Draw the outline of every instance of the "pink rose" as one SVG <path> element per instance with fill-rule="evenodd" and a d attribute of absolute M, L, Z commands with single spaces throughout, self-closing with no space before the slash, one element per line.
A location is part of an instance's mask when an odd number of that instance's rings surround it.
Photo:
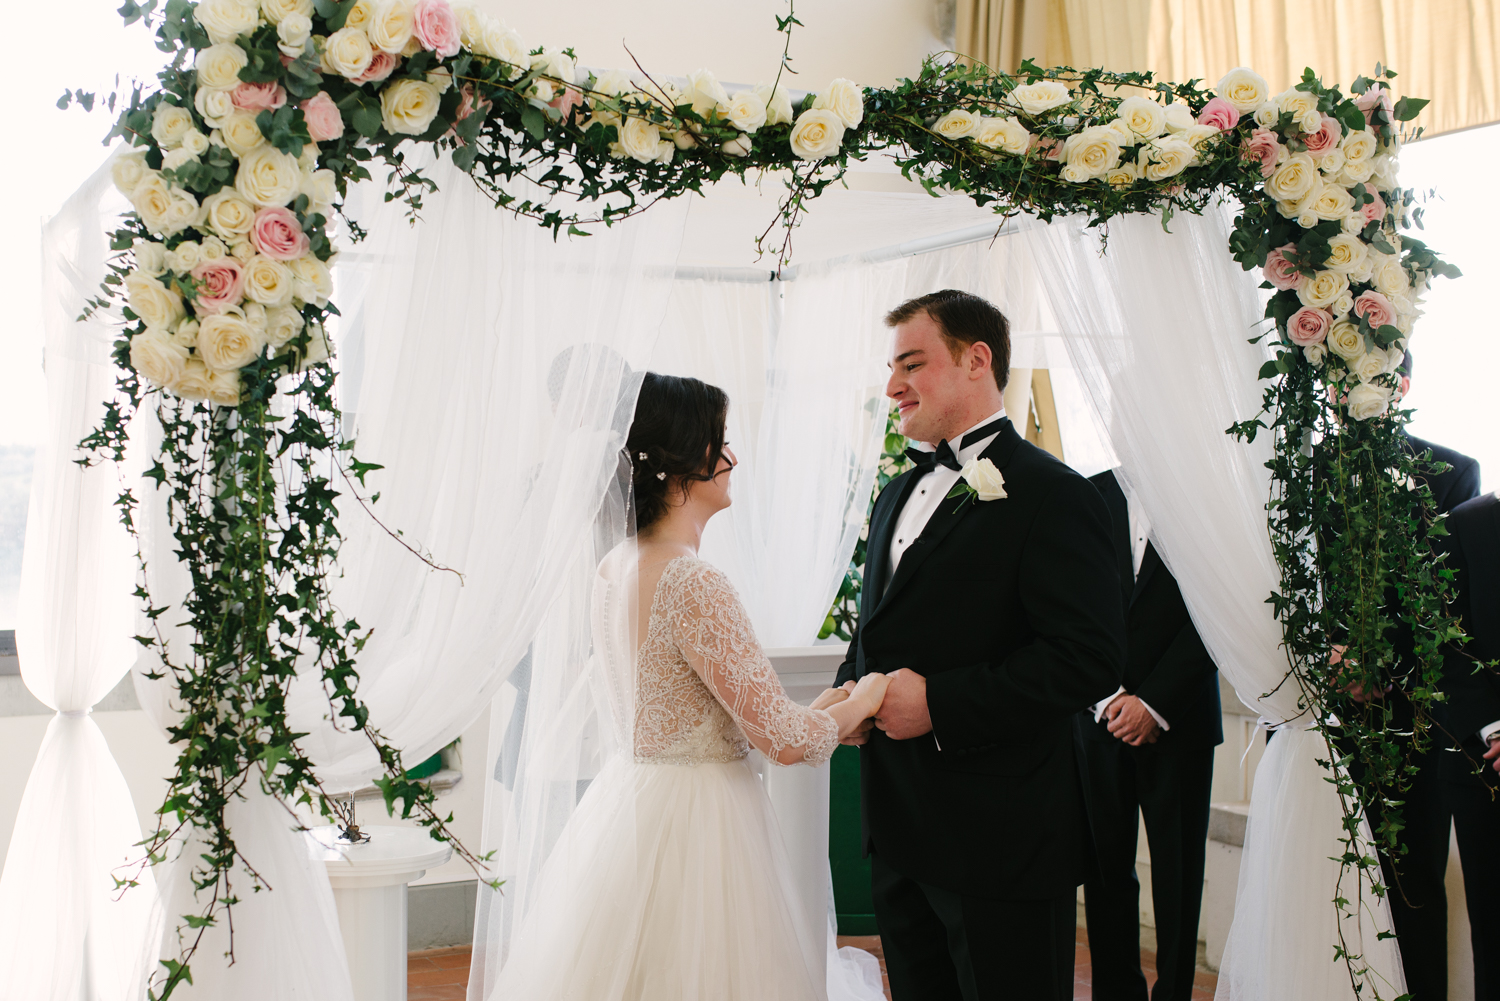
<path fill-rule="evenodd" d="M 315 142 L 319 142 L 338 139 L 343 135 L 344 127 L 340 111 L 329 95 L 323 91 L 319 91 L 314 97 L 302 102 L 300 107 L 305 117 L 310 137 Z"/>
<path fill-rule="evenodd" d="M 1260 161 L 1262 176 L 1268 178 L 1273 173 L 1280 156 L 1282 148 L 1276 133 L 1268 129 L 1258 128 L 1242 143 L 1241 149 L 1242 155 L 1245 159 Z"/>
<path fill-rule="evenodd" d="M 581 92 L 572 88 L 564 87 L 562 93 L 548 105 L 560 111 L 562 120 L 566 122 L 575 109 L 581 106 L 583 102 L 583 96 Z"/>
<path fill-rule="evenodd" d="M 421 46 L 444 58 L 455 56 L 460 50 L 460 33 L 456 17 L 447 0 L 418 0 L 413 9 L 414 32 Z"/>
<path fill-rule="evenodd" d="M 1263 277 L 1279 290 L 1294 290 L 1300 286 L 1303 279 L 1296 266 L 1286 259 L 1284 252 L 1295 250 L 1295 245 L 1288 244 L 1270 251 L 1263 269 Z"/>
<path fill-rule="evenodd" d="M 1226 100 L 1220 97 L 1214 97 L 1205 106 L 1198 116 L 1197 121 L 1201 124 L 1210 125 L 1222 131 L 1227 131 L 1236 127 L 1240 120 L 1240 112 Z"/>
<path fill-rule="evenodd" d="M 219 314 L 240 302 L 246 281 L 246 276 L 242 266 L 236 258 L 226 256 L 215 260 L 201 262 L 190 271 L 191 276 L 201 283 L 195 302 L 195 308 L 199 315 Z"/>
<path fill-rule="evenodd" d="M 1044 151 L 1044 159 L 1051 160 L 1060 160 L 1063 142 L 1051 137 L 1033 137 L 1033 149 L 1038 148 Z"/>
<path fill-rule="evenodd" d="M 1374 200 L 1361 207 L 1362 217 L 1366 223 L 1382 220 L 1386 214 L 1387 206 L 1378 192 L 1372 185 L 1366 183 L 1361 186 Z"/>
<path fill-rule="evenodd" d="M 1365 317 L 1372 329 L 1378 329 L 1382 326 L 1394 323 L 1395 310 L 1388 298 L 1380 293 L 1369 289 L 1355 299 L 1353 305 L 1353 312 L 1357 315 Z"/>
<path fill-rule="evenodd" d="M 380 82 L 387 79 L 400 63 L 400 59 L 398 55 L 380 50 L 376 50 L 369 66 L 363 73 L 351 80 L 355 85 L 370 82 Z"/>
<path fill-rule="evenodd" d="M 1385 124 L 1391 124 L 1393 117 L 1393 111 L 1389 93 L 1384 86 L 1376 85 L 1371 87 L 1355 99 L 1356 106 L 1363 112 L 1368 125 L 1374 125 L 1374 111 L 1378 107 L 1384 112 Z"/>
<path fill-rule="evenodd" d="M 1337 146 L 1344 130 L 1338 121 L 1330 116 L 1324 115 L 1322 119 L 1322 126 L 1318 131 L 1305 134 L 1302 138 L 1307 148 L 1307 152 L 1315 159 L 1319 159 Z"/>
<path fill-rule="evenodd" d="M 240 82 L 231 93 L 231 100 L 234 106 L 242 110 L 254 112 L 279 109 L 285 105 L 288 94 L 280 84 L 272 82 L 254 83 Z"/>
<path fill-rule="evenodd" d="M 310 242 L 293 212 L 285 206 L 261 208 L 255 215 L 250 235 L 251 241 L 264 256 L 283 261 L 294 260 L 305 255 L 309 248 Z"/>
<path fill-rule="evenodd" d="M 1331 313 L 1326 310 L 1304 306 L 1289 318 L 1287 326 L 1288 335 L 1294 344 L 1303 347 L 1322 342 L 1325 338 L 1333 319 Z"/>
<path fill-rule="evenodd" d="M 492 103 L 481 98 L 476 100 L 474 88 L 472 83 L 465 83 L 460 89 L 460 103 L 455 114 L 455 122 L 462 122 L 477 110 L 482 115 L 487 114 Z M 456 128 L 450 127 L 444 138 L 453 137 L 459 145 L 466 145 L 466 141 L 456 135 Z"/>

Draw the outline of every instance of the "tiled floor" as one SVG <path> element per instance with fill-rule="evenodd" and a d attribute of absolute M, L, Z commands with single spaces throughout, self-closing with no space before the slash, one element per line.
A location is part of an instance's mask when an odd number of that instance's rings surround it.
<path fill-rule="evenodd" d="M 408 955 L 408 1001 L 464 1001 L 469 971 L 470 949 L 466 947 L 415 952 Z M 1089 953 L 1084 930 L 1080 928 L 1077 933 L 1074 1000 L 1092 999 L 1092 977 Z M 855 937 L 840 937 L 839 945 L 863 948 L 880 958 L 883 973 L 884 963 L 878 935 Z M 1200 972 L 1195 978 L 1193 1001 L 1212 1001 L 1217 978 L 1212 974 Z M 1154 953 L 1142 952 L 1142 963 L 1149 984 L 1155 980 Z"/>

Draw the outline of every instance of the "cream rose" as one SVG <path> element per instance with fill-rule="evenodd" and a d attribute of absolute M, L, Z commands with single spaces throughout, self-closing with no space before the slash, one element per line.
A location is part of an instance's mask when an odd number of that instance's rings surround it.
<path fill-rule="evenodd" d="M 294 298 L 320 307 L 326 305 L 333 292 L 331 272 L 326 264 L 314 256 L 308 255 L 291 262 L 289 266 L 293 276 L 293 292 Z"/>
<path fill-rule="evenodd" d="M 166 249 L 164 244 L 150 240 L 136 239 L 132 249 L 137 271 L 147 276 L 156 277 L 162 275 L 166 270 Z"/>
<path fill-rule="evenodd" d="M 171 335 L 163 329 L 148 329 L 130 338 L 130 365 L 139 375 L 143 376 L 155 387 L 164 388 L 175 382 L 181 375 L 189 358 L 188 350 L 174 341 Z"/>
<path fill-rule="evenodd" d="M 1265 189 L 1269 195 L 1278 201 L 1298 201 L 1310 192 L 1319 179 L 1317 167 L 1311 156 L 1305 153 L 1297 153 L 1288 156 L 1264 182 Z"/>
<path fill-rule="evenodd" d="M 412 38 L 414 29 L 413 6 L 406 0 L 380 0 L 374 5 L 369 21 L 364 27 L 372 46 L 388 53 L 400 54 Z"/>
<path fill-rule="evenodd" d="M 1321 181 L 1319 186 L 1304 199 L 1305 207 L 1320 219 L 1330 221 L 1341 220 L 1349 214 L 1353 207 L 1352 197 L 1349 191 L 1341 185 Z"/>
<path fill-rule="evenodd" d="M 115 158 L 111 165 L 112 180 L 115 186 L 125 197 L 130 198 L 138 185 L 148 176 L 157 176 L 146 165 L 144 151 L 122 153 Z"/>
<path fill-rule="evenodd" d="M 1321 270 L 1300 285 L 1297 290 L 1297 295 L 1304 305 L 1322 309 L 1330 308 L 1349 287 L 1348 276 L 1332 270 Z"/>
<path fill-rule="evenodd" d="M 1348 132 L 1343 138 L 1339 147 L 1343 153 L 1345 168 L 1363 165 L 1372 161 L 1378 153 L 1378 139 L 1370 129 L 1361 129 Z"/>
<path fill-rule="evenodd" d="M 1133 162 L 1125 162 L 1105 172 L 1103 176 L 1105 181 L 1113 187 L 1121 189 L 1131 187 L 1140 176 L 1140 166 Z"/>
<path fill-rule="evenodd" d="M 168 216 L 173 201 L 171 186 L 158 174 L 150 171 L 135 187 L 130 197 L 131 202 L 142 221 L 151 232 L 163 235 L 170 235 L 171 225 Z"/>
<path fill-rule="evenodd" d="M 201 0 L 193 10 L 194 19 L 205 29 L 214 45 L 232 42 L 240 36 L 252 33 L 259 23 L 259 8 L 255 0 Z"/>
<path fill-rule="evenodd" d="M 798 116 L 790 135 L 790 144 L 793 151 L 798 157 L 808 160 L 820 159 L 837 153 L 842 144 L 845 127 L 842 119 L 829 109 L 809 109 Z"/>
<path fill-rule="evenodd" d="M 527 48 L 518 33 L 495 20 L 491 20 L 486 24 L 482 53 L 504 62 L 512 67 L 507 76 L 510 80 L 521 75 L 529 66 L 530 59 Z"/>
<path fill-rule="evenodd" d="M 767 123 L 767 107 L 764 99 L 752 90 L 738 92 L 732 97 L 727 106 L 727 116 L 730 123 L 736 128 L 748 134 L 752 134 Z"/>
<path fill-rule="evenodd" d="M 225 187 L 207 198 L 203 205 L 206 212 L 206 223 L 213 232 L 231 241 L 248 233 L 253 225 L 256 208 L 232 188 Z"/>
<path fill-rule="evenodd" d="M 1037 82 L 1014 87 L 1009 96 L 1028 116 L 1035 117 L 1055 108 L 1071 103 L 1073 98 L 1066 84 L 1055 80 L 1042 80 Z"/>
<path fill-rule="evenodd" d="M 295 58 L 303 53 L 311 39 L 312 23 L 309 17 L 297 13 L 287 16 L 277 24 L 278 48 L 284 55 Z"/>
<path fill-rule="evenodd" d="M 201 320 L 197 340 L 197 355 L 210 369 L 220 371 L 235 371 L 252 361 L 260 354 L 264 344 L 263 336 L 242 316 L 230 313 L 207 316 Z"/>
<path fill-rule="evenodd" d="M 790 99 L 785 90 L 777 85 L 773 93 L 770 85 L 760 84 L 755 87 L 755 93 L 765 101 L 767 110 L 767 125 L 789 124 L 793 121 L 794 115 Z"/>
<path fill-rule="evenodd" d="M 628 118 L 619 133 L 619 141 L 624 153 L 642 163 L 650 163 L 656 159 L 661 138 L 660 128 L 643 118 Z"/>
<path fill-rule="evenodd" d="M 210 144 L 207 136 L 197 129 L 193 127 L 182 137 L 182 143 L 179 148 L 194 156 L 201 156 L 209 151 Z"/>
<path fill-rule="evenodd" d="M 688 75 L 687 84 L 682 93 L 683 103 L 690 104 L 696 113 L 706 119 L 712 112 L 729 104 L 729 98 L 722 85 L 711 71 L 704 67 Z"/>
<path fill-rule="evenodd" d="M 1362 383 L 1370 383 L 1385 373 L 1388 357 L 1383 349 L 1377 348 L 1351 361 L 1350 369 Z"/>
<path fill-rule="evenodd" d="M 344 27 L 362 30 L 366 30 L 370 23 L 374 12 L 374 0 L 357 0 L 346 17 Z"/>
<path fill-rule="evenodd" d="M 231 90 L 199 89 L 195 95 L 194 106 L 209 127 L 216 129 L 220 127 L 225 119 L 236 110 L 233 103 Z"/>
<path fill-rule="evenodd" d="M 172 150 L 180 146 L 184 136 L 193 129 L 193 120 L 190 112 L 184 108 L 163 102 L 154 109 L 151 135 L 165 150 Z"/>
<path fill-rule="evenodd" d="M 1196 120 L 1191 109 L 1186 103 L 1174 102 L 1163 109 L 1166 130 L 1171 133 L 1180 132 L 1196 124 Z"/>
<path fill-rule="evenodd" d="M 1359 358 L 1365 351 L 1365 340 L 1356 323 L 1346 320 L 1341 320 L 1334 323 L 1329 330 L 1326 342 L 1331 350 L 1340 357 L 1348 361 Z"/>
<path fill-rule="evenodd" d="M 1358 270 L 1364 263 L 1368 252 L 1366 244 L 1356 236 L 1344 233 L 1340 233 L 1329 239 L 1329 254 L 1323 264 L 1324 268 L 1347 275 Z"/>
<path fill-rule="evenodd" d="M 330 216 L 333 203 L 337 196 L 336 179 L 333 171 L 329 169 L 321 169 L 310 172 L 303 172 L 300 192 L 308 196 L 312 211 L 323 214 L 326 218 Z"/>
<path fill-rule="evenodd" d="M 265 138 L 254 116 L 248 112 L 238 111 L 226 117 L 220 128 L 220 137 L 226 147 L 238 157 L 243 158 L 248 152 L 265 144 Z"/>
<path fill-rule="evenodd" d="M 577 82 L 576 62 L 565 53 L 551 48 L 544 48 L 542 52 L 531 59 L 530 68 L 565 83 L 572 84 Z M 709 71 L 700 69 L 694 76 L 704 78 L 706 87 L 708 81 L 712 81 L 711 95 L 715 104 L 728 104 L 728 97 Z"/>
<path fill-rule="evenodd" d="M 1175 176 L 1188 167 L 1195 158 L 1195 149 L 1188 143 L 1174 136 L 1152 141 L 1141 153 L 1141 173 L 1147 180 L 1158 181 Z"/>
<path fill-rule="evenodd" d="M 437 88 L 425 81 L 402 79 L 385 88 L 381 94 L 382 122 L 387 131 L 393 134 L 420 135 L 427 131 L 440 110 L 440 96 Z"/>
<path fill-rule="evenodd" d="M 1348 395 L 1347 403 L 1350 417 L 1356 420 L 1364 420 L 1379 416 L 1388 410 L 1392 392 L 1390 387 L 1361 383 L 1353 388 Z"/>
<path fill-rule="evenodd" d="M 165 152 L 162 159 L 162 167 L 163 173 L 176 171 L 185 164 L 191 162 L 198 162 L 197 156 L 190 151 L 180 147 Z"/>
<path fill-rule="evenodd" d="M 1227 101 L 1242 114 L 1254 112 L 1269 98 L 1269 86 L 1263 77 L 1247 67 L 1240 67 L 1230 71 L 1219 80 L 1215 88 L 1215 93 Z"/>
<path fill-rule="evenodd" d="M 1398 257 L 1389 255 L 1373 272 L 1372 281 L 1377 291 L 1387 296 L 1396 296 L 1407 292 L 1410 287 L 1409 278 Z"/>
<path fill-rule="evenodd" d="M 166 387 L 168 391 L 183 399 L 199 401 L 207 399 L 210 392 L 211 374 L 202 361 L 196 358 L 190 358 L 185 365 L 182 372 L 175 381 Z"/>
<path fill-rule="evenodd" d="M 132 312 L 149 328 L 165 329 L 182 318 L 185 314 L 181 297 L 176 291 L 166 287 L 156 278 L 137 272 L 133 272 L 124 278 L 128 303 Z"/>
<path fill-rule="evenodd" d="M 169 269 L 179 274 L 187 273 L 202 260 L 202 245 L 195 241 L 186 240 L 181 242 L 172 250 L 167 253 L 165 263 Z"/>
<path fill-rule="evenodd" d="M 846 128 L 856 128 L 862 123 L 864 111 L 863 93 L 860 87 L 848 79 L 840 78 L 833 80 L 825 90 L 817 95 L 813 104 L 814 109 L 830 110 L 840 118 Z"/>
<path fill-rule="evenodd" d="M 1278 104 L 1272 99 L 1263 103 L 1254 110 L 1253 120 L 1258 127 L 1266 129 L 1273 129 L 1278 125 L 1281 112 Z"/>
<path fill-rule="evenodd" d="M 1325 362 L 1327 355 L 1327 348 L 1325 344 L 1320 342 L 1315 344 L 1309 344 L 1302 348 L 1304 356 L 1310 364 L 1316 367 L 1320 366 Z"/>
<path fill-rule="evenodd" d="M 235 188 L 245 199 L 255 205 L 264 207 L 284 205 L 294 197 L 300 186 L 302 175 L 296 158 L 267 145 L 254 148 L 242 157 L 235 181 Z"/>
<path fill-rule="evenodd" d="M 982 119 L 975 137 L 976 141 L 985 146 L 1000 149 L 1007 153 L 1019 155 L 1025 153 L 1030 145 L 1033 136 L 1014 118 L 987 118 Z"/>
<path fill-rule="evenodd" d="M 1396 186 L 1398 178 L 1398 160 L 1393 154 L 1380 154 L 1372 159 L 1372 175 L 1376 188 L 1382 191 L 1389 191 Z"/>
<path fill-rule="evenodd" d="M 298 15 L 311 18 L 314 8 L 313 0 L 260 0 L 261 10 L 266 20 L 273 24 L 279 24 L 288 16 Z"/>
<path fill-rule="evenodd" d="M 1003 475 L 990 459 L 983 458 L 975 458 L 966 463 L 959 474 L 976 493 L 978 502 L 986 502 L 1006 498 L 1008 495 L 1004 487 Z"/>
<path fill-rule="evenodd" d="M 224 90 L 234 89 L 240 82 L 239 73 L 248 63 L 248 55 L 238 44 L 224 43 L 209 46 L 198 53 L 194 63 L 199 87 Z"/>
<path fill-rule="evenodd" d="M 932 127 L 932 131 L 947 139 L 953 140 L 974 136 L 980 127 L 980 118 L 969 111 L 959 109 L 955 109 L 938 118 Z"/>
<path fill-rule="evenodd" d="M 264 330 L 267 342 L 273 348 L 279 350 L 293 338 L 300 334 L 304 325 L 302 314 L 294 308 L 287 306 L 279 306 L 267 310 Z"/>
<path fill-rule="evenodd" d="M 374 52 L 370 40 L 362 30 L 346 26 L 328 37 L 323 48 L 323 60 L 329 70 L 349 79 L 360 76 L 368 69 L 374 57 Z"/>
<path fill-rule="evenodd" d="M 208 401 L 224 406 L 236 406 L 241 402 L 242 392 L 242 382 L 240 374 L 236 371 L 209 371 Z"/>
<path fill-rule="evenodd" d="M 1133 134 L 1141 139 L 1152 139 L 1161 135 L 1167 128 L 1167 109 L 1155 101 L 1141 96 L 1132 96 L 1124 99 L 1120 104 L 1116 113 Z M 1181 131 L 1180 127 L 1172 131 Z M 1180 106 L 1187 110 L 1187 105 Z"/>
<path fill-rule="evenodd" d="M 1063 158 L 1067 166 L 1074 169 L 1071 173 L 1075 175 L 1081 170 L 1090 178 L 1099 176 L 1118 166 L 1121 152 L 1117 132 L 1106 126 L 1092 126 L 1070 137 L 1063 150 Z"/>
<path fill-rule="evenodd" d="M 281 306 L 289 304 L 293 295 L 294 281 L 292 273 L 286 264 L 257 253 L 245 266 L 246 283 L 245 288 L 245 298 L 266 306 Z"/>
<path fill-rule="evenodd" d="M 1305 132 L 1315 132 L 1322 128 L 1322 115 L 1318 107 L 1319 97 L 1306 91 L 1297 90 L 1293 88 L 1283 92 L 1276 96 L 1275 100 L 1280 114 L 1291 114 L 1297 126 Z"/>

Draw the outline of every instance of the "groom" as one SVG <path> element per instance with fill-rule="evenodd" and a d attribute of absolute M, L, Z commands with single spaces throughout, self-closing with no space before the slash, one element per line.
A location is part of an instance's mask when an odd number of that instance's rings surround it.
<path fill-rule="evenodd" d="M 926 448 L 911 451 L 917 467 L 893 480 L 876 501 L 871 519 L 860 622 L 838 677 L 839 684 L 879 671 L 892 678 L 878 717 L 849 743 L 861 744 L 864 850 L 871 857 L 874 905 L 895 1001 L 1051 1000 L 1072 997 L 1077 890 L 1092 863 L 1083 794 L 1070 717 L 1116 691 L 1125 671 L 1124 623 L 1109 512 L 1095 487 L 1064 464 L 1023 440 L 1003 411 L 1010 352 L 1008 321 L 991 303 L 965 292 L 946 290 L 909 300 L 885 317 L 894 334 L 887 394 L 899 408 L 901 432 Z M 975 459 L 990 467 L 970 475 L 984 491 L 968 493 L 959 470 Z"/>

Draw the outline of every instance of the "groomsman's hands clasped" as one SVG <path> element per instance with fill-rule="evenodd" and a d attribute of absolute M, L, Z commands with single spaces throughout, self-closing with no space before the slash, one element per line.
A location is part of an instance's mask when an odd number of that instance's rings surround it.
<path fill-rule="evenodd" d="M 1115 737 L 1134 747 L 1156 743 L 1160 735 L 1160 727 L 1144 703 L 1135 695 L 1123 694 L 1115 698 L 1104 710 L 1104 717 L 1108 719 L 1107 730 Z"/>

